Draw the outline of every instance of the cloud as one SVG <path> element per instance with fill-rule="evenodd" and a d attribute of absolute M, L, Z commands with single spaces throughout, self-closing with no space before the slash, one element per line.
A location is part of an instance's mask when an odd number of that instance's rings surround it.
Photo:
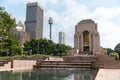
<path fill-rule="evenodd" d="M 29 2 L 39 2 L 43 7 L 46 6 L 47 3 L 53 4 L 57 4 L 58 0 L 7 0 L 8 3 L 15 5 L 21 4 L 25 4 Z"/>
<path fill-rule="evenodd" d="M 120 15 L 120 7 L 112 7 L 108 8 L 102 7 L 97 7 L 99 8 L 95 8 L 97 9 L 91 13 L 91 17 L 95 19 L 98 24 L 98 28 L 100 33 L 101 43 L 103 47 L 109 47 L 113 49 L 114 49 L 115 46 L 119 43 L 120 39 L 118 36 L 119 33 L 120 35 L 119 29 L 120 31 L 120 24 L 119 24 L 115 21 L 117 17 L 118 18 Z M 118 20 L 120 20 L 119 18 Z"/>
<path fill-rule="evenodd" d="M 108 7 L 112 7 L 116 6 L 116 7 L 120 5 L 120 0 L 92 0 L 90 3 L 93 5 L 91 6 L 102 7 L 100 6 Z M 89 5 L 89 4 L 88 3 L 88 5 Z"/>
<path fill-rule="evenodd" d="M 55 35 L 58 34 L 58 31 L 64 31 L 66 34 L 66 40 L 67 44 L 72 45 L 73 47 L 74 31 L 75 26 L 80 20 L 90 18 L 94 20 L 98 25 L 98 29 L 100 34 L 101 41 L 101 45 L 104 47 L 107 47 L 114 48 L 117 43 L 119 43 L 120 39 L 119 37 L 118 39 L 118 34 L 120 34 L 119 29 L 120 31 L 120 25 L 116 25 L 118 24 L 113 20 L 115 20 L 117 16 L 118 18 L 120 15 L 120 7 L 112 7 L 108 8 L 104 7 L 98 7 L 94 10 L 90 12 L 88 7 L 84 4 L 80 4 L 78 3 L 74 0 L 65 0 L 64 3 L 65 5 L 66 3 L 66 9 L 65 11 L 60 13 L 53 10 L 48 10 L 46 15 L 47 17 L 52 16 L 54 16 L 55 20 L 55 25 L 58 27 L 53 28 L 53 34 L 55 34 L 54 38 L 55 38 L 55 41 L 57 41 L 56 39 L 58 39 L 58 35 Z"/>
<path fill-rule="evenodd" d="M 120 16 L 120 7 L 115 7 L 107 8 L 103 7 L 99 7 L 95 9 L 97 10 L 93 11 L 93 14 L 91 14 L 99 19 L 106 20 L 110 20 L 115 18 L 119 16 Z"/>
<path fill-rule="evenodd" d="M 62 12 L 58 12 L 54 10 L 51 10 L 51 9 L 47 11 L 46 10 L 45 17 L 49 18 L 48 17 L 52 16 L 54 20 L 54 22 L 53 26 L 56 26 L 54 27 L 53 28 L 53 37 L 54 41 L 58 42 L 58 35 L 59 31 L 64 31 L 66 36 L 66 44 L 73 46 L 74 45 L 73 41 L 74 43 L 73 39 L 74 41 L 74 30 L 75 26 L 81 19 L 85 19 L 90 17 L 89 14 L 89 13 L 86 6 L 82 4 L 78 4 L 76 1 L 72 0 L 66 0 L 62 3 L 67 4 L 63 7 L 65 7 L 65 10 Z"/>
<path fill-rule="evenodd" d="M 98 30 L 100 34 L 101 44 L 103 47 L 107 47 L 114 48 L 117 43 L 119 43 L 120 39 L 118 36 L 119 33 L 120 35 L 120 22 L 119 24 L 120 18 L 120 7 L 116 6 L 112 6 L 114 5 L 110 3 L 118 4 L 119 1 L 117 0 L 112 0 L 109 2 L 109 0 L 104 1 L 102 0 L 96 0 L 86 2 L 77 0 L 34 0 L 34 2 L 37 1 L 43 6 L 44 12 L 44 37 L 49 37 L 49 27 L 48 20 L 50 16 L 53 17 L 54 22 L 52 28 L 52 32 L 53 40 L 56 42 L 58 42 L 58 32 L 60 31 L 64 31 L 66 35 L 66 43 L 73 46 L 74 42 L 74 31 L 75 25 L 83 19 L 87 19 L 90 18 L 94 20 L 98 25 Z M 33 2 L 33 0 L 7 0 L 8 2 L 9 3 L 15 5 L 22 4 L 26 4 L 28 1 Z M 93 5 L 92 7 L 87 5 L 90 2 L 91 5 Z M 109 3 L 109 5 L 108 4 L 106 8 L 106 3 Z M 93 8 L 95 9 L 92 9 Z"/>
<path fill-rule="evenodd" d="M 120 26 L 119 28 L 120 25 L 117 25 L 113 22 L 109 22 L 111 21 L 103 20 L 105 21 L 100 22 L 102 21 L 98 21 L 99 33 L 100 31 L 101 39 L 101 43 L 103 47 L 109 47 L 114 48 L 117 44 L 118 42 L 119 44 L 120 38 L 118 36 L 119 33 L 120 35 L 119 29 L 120 31 Z"/>

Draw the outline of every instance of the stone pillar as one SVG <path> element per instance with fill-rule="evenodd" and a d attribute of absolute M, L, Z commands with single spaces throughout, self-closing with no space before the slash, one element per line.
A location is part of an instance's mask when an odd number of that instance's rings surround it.
<path fill-rule="evenodd" d="M 92 48 L 91 43 L 91 33 L 89 31 L 89 50 L 91 53 L 91 46 Z"/>
<path fill-rule="evenodd" d="M 75 33 L 74 38 L 74 48 L 77 49 L 77 35 Z"/>
<path fill-rule="evenodd" d="M 79 49 L 79 37 L 77 33 L 76 37 L 77 36 L 76 42 L 76 46 L 78 47 L 75 48 Z"/>
<path fill-rule="evenodd" d="M 74 48 L 77 49 L 78 49 L 78 44 L 77 46 L 78 42 L 78 35 L 76 33 L 74 36 Z"/>
<path fill-rule="evenodd" d="M 79 51 L 83 52 L 83 32 L 81 32 L 81 50 Z"/>
<path fill-rule="evenodd" d="M 79 45 L 78 43 L 79 47 L 80 52 L 81 50 L 81 34 L 79 34 Z"/>
<path fill-rule="evenodd" d="M 91 35 L 91 51 L 93 51 L 93 34 L 91 33 L 90 37 Z"/>
<path fill-rule="evenodd" d="M 79 34 L 77 34 L 77 43 L 76 46 L 77 44 L 77 49 L 79 49 Z"/>
<path fill-rule="evenodd" d="M 95 33 L 93 33 L 93 44 L 92 42 L 93 50 L 92 48 L 93 54 L 96 54 L 96 48 L 95 41 L 96 43 L 95 37 Z"/>
<path fill-rule="evenodd" d="M 93 43 L 92 44 L 94 50 L 95 47 L 95 43 L 94 45 L 95 39 L 94 41 L 95 37 L 95 34 L 93 32 Z"/>

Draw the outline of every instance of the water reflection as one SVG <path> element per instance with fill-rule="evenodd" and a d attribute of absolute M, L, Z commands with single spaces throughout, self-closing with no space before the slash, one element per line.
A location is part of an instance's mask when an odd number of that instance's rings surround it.
<path fill-rule="evenodd" d="M 78 69 L 74 68 L 64 68 L 66 69 L 62 68 L 56 68 L 58 69 L 54 68 L 50 69 L 52 68 L 43 68 L 41 69 L 35 69 L 30 71 L 18 72 L 12 72 L 14 71 L 6 72 L 0 72 L 0 80 L 94 80 L 95 77 L 98 70 L 92 69 L 76 68 Z"/>

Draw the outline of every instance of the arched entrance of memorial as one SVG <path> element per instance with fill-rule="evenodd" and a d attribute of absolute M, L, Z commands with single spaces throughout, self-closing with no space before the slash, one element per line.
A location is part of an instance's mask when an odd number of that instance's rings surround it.
<path fill-rule="evenodd" d="M 89 32 L 88 31 L 84 31 L 83 34 L 83 52 L 89 52 L 90 51 L 89 40 Z"/>

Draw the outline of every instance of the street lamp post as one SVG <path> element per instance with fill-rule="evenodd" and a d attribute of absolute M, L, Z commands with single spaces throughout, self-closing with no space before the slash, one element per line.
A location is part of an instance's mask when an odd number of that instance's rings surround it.
<path fill-rule="evenodd" d="M 49 36 L 51 41 L 52 37 L 52 33 L 51 35 L 52 31 L 52 27 L 53 21 L 52 17 L 49 17 L 48 23 L 50 24 L 50 35 Z"/>

